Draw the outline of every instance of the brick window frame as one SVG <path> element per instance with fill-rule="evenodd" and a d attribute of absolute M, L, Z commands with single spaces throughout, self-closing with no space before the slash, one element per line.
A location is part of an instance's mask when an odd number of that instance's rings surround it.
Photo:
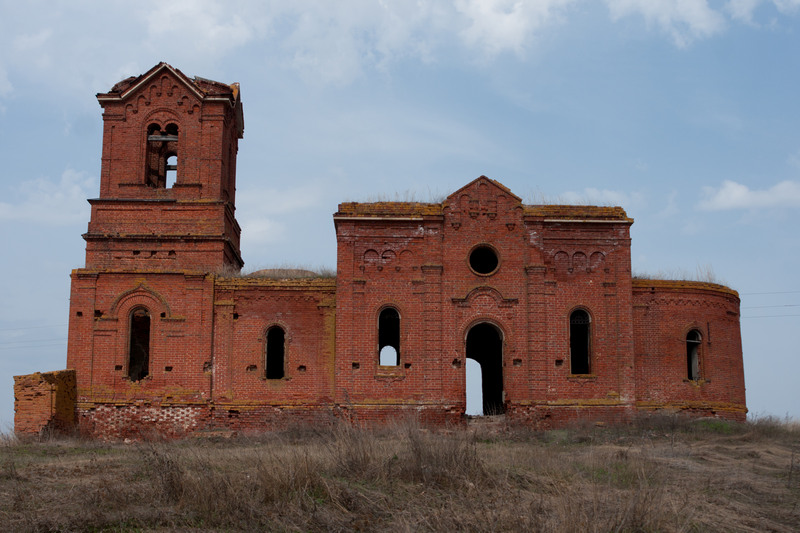
<path fill-rule="evenodd" d="M 686 362 L 685 379 L 689 381 L 698 381 L 702 379 L 702 355 L 703 334 L 700 328 L 692 327 L 686 331 L 684 338 L 686 350 Z"/>
<path fill-rule="evenodd" d="M 150 374 L 153 331 L 152 324 L 152 314 L 146 306 L 136 304 L 128 313 L 127 329 L 128 347 L 126 358 L 125 373 L 130 381 L 137 382 L 147 378 Z"/>
<path fill-rule="evenodd" d="M 402 320 L 400 312 L 397 306 L 393 304 L 387 304 L 382 306 L 378 309 L 376 318 L 377 326 L 376 330 L 377 336 L 377 348 L 378 366 L 384 368 L 399 368 L 401 365 L 401 354 L 400 343 L 401 345 Z M 385 364 L 381 357 L 383 349 L 388 347 L 394 349 L 395 355 L 395 364 Z M 396 320 L 396 325 L 392 323 Z"/>
<path fill-rule="evenodd" d="M 264 332 L 264 345 L 263 354 L 264 366 L 263 379 L 270 380 L 279 380 L 287 378 L 287 358 L 289 336 L 285 327 L 281 324 L 276 323 L 268 325 Z"/>
<path fill-rule="evenodd" d="M 592 326 L 594 321 L 590 312 L 587 308 L 581 306 L 571 309 L 568 315 L 568 336 L 570 371 L 570 375 L 583 376 L 593 375 L 593 344 L 592 340 L 594 328 Z"/>

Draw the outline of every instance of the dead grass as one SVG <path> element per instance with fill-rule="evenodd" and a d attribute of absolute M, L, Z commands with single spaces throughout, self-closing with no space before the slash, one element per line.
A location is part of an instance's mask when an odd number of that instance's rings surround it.
<path fill-rule="evenodd" d="M 597 531 L 796 531 L 800 516 L 800 427 L 766 417 L 743 425 L 713 419 L 689 421 L 677 416 L 649 417 L 627 427 L 587 427 L 539 433 L 523 429 L 430 431 L 411 421 L 383 430 L 368 431 L 345 425 L 318 431 L 312 428 L 229 439 L 199 439 L 171 442 L 144 442 L 131 445 L 61 440 L 30 444 L 7 438 L 0 441 L 0 523 L 12 531 L 167 531 L 176 530 L 277 531 Z"/>
<path fill-rule="evenodd" d="M 665 270 L 645 273 L 641 272 L 634 272 L 632 276 L 635 279 L 668 280 L 693 281 L 723 285 L 727 285 L 725 281 L 718 277 L 715 273 L 712 266 L 708 264 L 702 265 L 697 264 L 694 272 L 684 269 Z"/>

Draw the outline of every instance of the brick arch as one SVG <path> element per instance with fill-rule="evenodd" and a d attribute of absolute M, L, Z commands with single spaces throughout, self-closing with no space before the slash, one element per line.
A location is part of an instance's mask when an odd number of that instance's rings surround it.
<path fill-rule="evenodd" d="M 604 265 L 606 258 L 604 252 L 596 251 L 591 254 L 589 261 L 589 268 L 593 270 L 600 268 Z"/>
<path fill-rule="evenodd" d="M 482 314 L 467 322 L 462 331 L 460 352 L 464 356 L 463 378 L 466 379 L 467 359 L 471 359 L 479 364 L 481 369 L 481 390 L 484 415 L 493 415 L 505 413 L 506 372 L 504 363 L 508 357 L 508 345 L 506 332 L 501 321 L 494 317 Z M 464 388 L 465 399 L 469 392 Z M 466 386 L 466 381 L 461 382 Z"/>
<path fill-rule="evenodd" d="M 152 123 L 158 123 L 163 129 L 168 123 L 173 122 L 179 126 L 179 131 L 182 131 L 182 121 L 181 116 L 172 109 L 164 107 L 160 107 L 150 111 L 141 118 L 141 124 L 146 128 Z"/>
<path fill-rule="evenodd" d="M 687 336 L 690 331 L 697 330 L 701 335 L 701 340 L 704 341 L 706 340 L 706 333 L 704 330 L 704 326 L 695 321 L 693 321 L 683 326 L 682 330 L 681 338 L 680 336 L 681 342 L 685 342 Z"/>
<path fill-rule="evenodd" d="M 120 325 L 116 338 L 116 351 L 115 362 L 123 367 L 126 377 L 129 371 L 130 322 L 133 311 L 139 308 L 146 309 L 150 316 L 150 336 L 149 367 L 154 370 L 162 362 L 163 350 L 160 339 L 162 334 L 161 322 L 158 318 L 162 312 L 169 317 L 169 308 L 162 297 L 141 283 L 140 285 L 119 295 L 112 305 L 110 316 L 119 321 Z M 151 369 L 148 376 L 137 382 L 139 387 L 153 379 L 154 374 Z"/>
<path fill-rule="evenodd" d="M 505 298 L 499 290 L 492 286 L 488 285 L 481 285 L 471 289 L 463 298 L 452 298 L 453 303 L 463 307 L 471 307 L 477 298 L 484 296 L 488 296 L 494 300 L 496 306 L 509 307 L 517 304 L 519 300 L 513 299 Z"/>
<path fill-rule="evenodd" d="M 112 304 L 110 315 L 115 318 L 118 318 L 122 309 L 126 312 L 138 305 L 148 308 L 153 313 L 165 313 L 165 317 L 172 317 L 170 308 L 165 299 L 155 291 L 151 289 L 144 283 L 140 283 L 137 287 L 124 292 L 118 296 Z"/>
<path fill-rule="evenodd" d="M 267 334 L 270 329 L 274 327 L 279 327 L 284 330 L 285 336 L 285 341 L 288 345 L 292 340 L 292 331 L 290 325 L 284 321 L 280 320 L 272 320 L 267 322 L 261 330 L 261 334 L 258 338 L 259 342 L 263 343 L 266 342 Z"/>
<path fill-rule="evenodd" d="M 380 257 L 379 253 L 375 249 L 371 248 L 365 251 L 362 256 L 364 263 L 369 264 L 377 263 L 379 261 Z"/>
<path fill-rule="evenodd" d="M 488 324 L 497 329 L 499 333 L 504 346 L 505 347 L 507 343 L 507 339 L 506 328 L 504 328 L 500 319 L 494 316 L 484 314 L 473 317 L 465 323 L 465 325 L 460 328 L 459 337 L 462 349 L 466 341 L 466 338 L 470 330 L 475 326 L 479 324 Z"/>
<path fill-rule="evenodd" d="M 580 310 L 584 311 L 588 314 L 590 319 L 590 323 L 594 323 L 594 314 L 588 306 L 581 304 L 575 304 L 568 308 L 567 313 L 567 321 L 573 312 Z"/>

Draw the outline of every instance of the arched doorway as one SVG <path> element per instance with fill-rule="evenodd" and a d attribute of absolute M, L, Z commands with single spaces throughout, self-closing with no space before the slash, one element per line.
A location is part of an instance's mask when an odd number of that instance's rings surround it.
<path fill-rule="evenodd" d="M 501 333 L 497 327 L 488 323 L 480 323 L 472 327 L 469 331 L 466 338 L 466 358 L 475 360 L 480 366 L 481 374 L 481 384 L 483 411 L 483 415 L 496 415 L 504 413 L 503 374 L 503 341 Z"/>

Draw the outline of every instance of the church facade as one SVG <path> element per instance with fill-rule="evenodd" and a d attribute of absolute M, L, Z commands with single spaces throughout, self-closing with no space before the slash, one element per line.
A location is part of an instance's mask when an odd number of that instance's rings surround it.
<path fill-rule="evenodd" d="M 239 87 L 188 76 L 163 62 L 141 76 L 125 79 L 99 97 L 104 123 L 100 193 L 91 203 L 85 266 L 72 271 L 67 368 L 74 372 L 70 406 L 61 410 L 60 426 L 74 425 L 87 435 L 118 438 L 150 432 L 176 436 L 211 430 L 256 431 L 307 423 L 326 423 L 339 418 L 374 424 L 409 415 L 434 425 L 460 424 L 465 421 L 467 359 L 480 364 L 484 415 L 505 414 L 508 421 L 546 429 L 580 421 L 624 422 L 639 413 L 666 410 L 743 420 L 747 414 L 737 292 L 713 283 L 631 278 L 631 220 L 621 207 L 527 205 L 503 184 L 481 175 L 439 203 L 392 202 L 342 203 L 333 217 L 337 241 L 337 276 L 323 278 L 308 272 L 263 271 L 241 276 L 240 228 L 235 217 L 236 155 L 244 127 Z M 53 424 L 53 415 L 30 406 L 21 381 L 17 395 L 17 431 Z"/>

